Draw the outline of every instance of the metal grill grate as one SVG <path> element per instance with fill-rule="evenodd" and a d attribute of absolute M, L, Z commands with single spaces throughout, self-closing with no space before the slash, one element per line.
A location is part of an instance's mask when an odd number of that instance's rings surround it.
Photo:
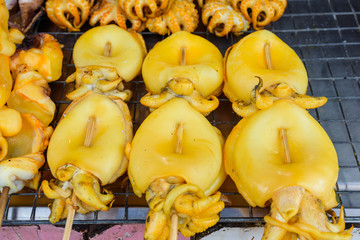
<path fill-rule="evenodd" d="M 309 78 L 308 94 L 328 97 L 328 102 L 325 106 L 310 112 L 321 124 L 327 132 L 332 140 L 338 153 L 340 169 L 336 187 L 336 191 L 340 204 L 345 207 L 346 223 L 360 223 L 360 161 L 357 156 L 360 152 L 360 41 L 360 0 L 288 0 L 288 6 L 284 15 L 280 20 L 267 27 L 295 50 L 306 66 Z M 75 218 L 74 224 L 110 224 L 144 222 L 148 210 L 144 199 L 138 199 L 132 192 L 128 181 L 123 177 L 107 188 L 115 193 L 117 199 L 112 209 L 107 212 L 96 212 L 85 215 L 77 214 Z M 64 46 L 64 58 L 63 77 L 58 81 L 51 83 L 52 92 L 51 96 L 57 105 L 57 110 L 53 126 L 55 126 L 65 108 L 70 103 L 65 95 L 75 87 L 65 83 L 65 77 L 74 72 L 75 68 L 71 60 L 72 48 L 77 38 L 90 27 L 85 25 L 80 33 L 68 33 L 56 27 L 44 16 L 36 24 L 34 32 L 51 32 Z M 20 193 L 13 194 L 9 197 L 4 217 L 3 225 L 49 224 L 47 219 L 50 212 L 46 205 L 51 202 L 44 197 L 40 198 L 37 193 L 26 190 Z M 216 229 L 219 225 L 255 223 L 261 223 L 269 209 L 251 208 L 237 192 L 235 186 L 228 178 L 220 190 L 231 199 L 233 205 L 225 208 L 221 215 L 219 224 L 212 229 Z M 221 94 L 219 108 L 208 116 L 209 121 L 221 130 L 226 138 L 231 130 L 240 119 L 232 110 L 230 102 Z M 142 79 L 140 77 L 126 84 L 134 93 L 133 99 L 128 104 L 134 122 L 134 132 L 149 113 L 148 109 L 140 104 L 139 99 L 147 93 Z M 219 38 L 206 31 L 206 27 L 200 24 L 195 34 L 202 36 L 214 43 L 224 55 L 227 48 L 241 39 L 247 32 L 241 36 L 230 35 L 226 38 Z M 148 32 L 142 33 L 148 49 L 164 37 Z M 47 166 L 41 169 L 43 179 L 52 179 L 51 174 Z M 340 212 L 338 207 L 335 211 Z"/>

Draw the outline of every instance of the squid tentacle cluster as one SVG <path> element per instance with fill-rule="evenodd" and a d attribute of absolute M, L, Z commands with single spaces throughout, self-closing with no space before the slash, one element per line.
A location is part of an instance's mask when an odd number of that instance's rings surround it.
<path fill-rule="evenodd" d="M 162 35 L 173 33 L 183 30 L 183 31 L 192 32 L 197 28 L 199 20 L 199 16 L 194 3 L 190 0 L 174 0 L 167 10 L 163 15 L 156 17 L 152 18 L 148 18 L 146 22 L 146 27 L 152 32 Z"/>
<path fill-rule="evenodd" d="M 247 30 L 250 26 L 248 20 L 244 18 L 244 16 L 239 12 L 233 9 L 231 5 L 229 0 L 208 0 L 204 6 L 202 12 L 202 22 L 208 26 L 208 30 L 212 33 L 215 33 L 218 37 L 227 36 L 231 32 L 239 36 L 242 32 Z"/>
<path fill-rule="evenodd" d="M 231 0 L 231 4 L 236 10 L 241 12 L 247 20 L 253 23 L 253 29 L 258 30 L 263 28 L 270 23 L 278 20 L 283 14 L 287 5 L 287 0 Z"/>
<path fill-rule="evenodd" d="M 163 14 L 166 10 L 168 8 L 169 2 L 168 0 L 119 0 L 123 8 L 128 16 L 132 19 L 137 20 L 146 21 L 147 18 L 152 18 L 157 17 Z"/>
<path fill-rule="evenodd" d="M 93 12 L 89 21 L 90 25 L 94 26 L 98 21 L 101 26 L 109 24 L 111 22 L 115 22 L 117 25 L 126 30 L 127 29 L 139 32 L 143 31 L 145 27 L 141 20 L 132 18 L 124 11 L 123 7 L 120 2 L 121 1 L 115 0 L 103 0 L 98 8 L 95 8 L 94 12 Z M 131 27 L 129 29 L 127 26 L 127 21 L 131 23 Z"/>
<path fill-rule="evenodd" d="M 290 236 L 294 237 L 286 239 L 297 239 L 298 236 L 301 239 L 329 239 L 327 240 L 340 239 L 346 240 L 352 238 L 351 232 L 353 227 L 345 231 L 344 212 L 343 206 L 341 207 L 339 219 L 336 219 L 336 214 L 332 211 L 332 222 L 330 222 L 326 214 L 323 203 L 313 195 L 300 186 L 293 186 L 291 187 L 287 187 L 276 192 L 272 199 L 271 210 L 269 215 L 264 217 L 266 224 L 263 239 L 282 239 L 286 236 Z"/>
<path fill-rule="evenodd" d="M 144 105 L 154 109 L 158 108 L 166 102 L 175 97 L 180 97 L 186 99 L 195 109 L 204 114 L 208 114 L 219 106 L 219 101 L 216 96 L 212 95 L 208 98 L 203 97 L 200 92 L 196 90 L 192 82 L 185 78 L 176 78 L 178 79 L 173 79 L 169 81 L 166 88 L 159 94 L 153 94 L 149 93 L 142 97 L 140 101 Z"/>
<path fill-rule="evenodd" d="M 84 95 L 89 91 L 101 93 L 105 95 L 118 97 L 127 102 L 132 97 L 132 93 L 129 89 L 124 89 L 123 80 L 118 74 L 116 68 L 112 67 L 92 66 L 87 66 L 85 67 L 78 67 L 77 70 L 66 79 L 66 83 L 76 82 L 75 88 L 77 88 L 72 92 L 67 94 L 67 97 L 72 100 Z"/>
<path fill-rule="evenodd" d="M 262 109 L 266 109 L 270 107 L 276 100 L 283 99 L 291 99 L 294 103 L 303 108 L 307 109 L 311 109 L 320 107 L 324 105 L 327 101 L 327 97 L 315 97 L 297 93 L 286 83 L 280 83 L 270 86 L 267 88 L 263 88 L 263 82 L 261 78 L 259 78 L 259 84 L 255 86 L 251 94 L 250 103 L 246 103 L 240 100 L 233 102 L 233 110 L 239 115 L 243 117 L 248 117 L 257 111 Z"/>
<path fill-rule="evenodd" d="M 81 26 L 86 22 L 90 14 L 91 7 L 93 6 L 94 0 L 48 0 L 46 3 L 46 11 L 49 18 L 54 23 L 61 28 L 66 29 L 70 31 L 79 31 Z M 70 19 L 66 16 L 69 14 L 73 20 L 70 23 Z"/>
<path fill-rule="evenodd" d="M 67 217 L 67 213 L 70 207 L 75 208 L 80 213 L 84 214 L 91 211 L 101 210 L 106 211 L 110 208 L 114 199 L 114 196 L 111 192 L 104 190 L 105 193 L 101 193 L 99 180 L 93 175 L 70 164 L 67 164 L 57 170 L 58 181 L 52 181 L 43 180 L 41 187 L 46 197 L 54 200 L 53 204 L 49 205 L 51 209 L 51 213 L 48 220 L 53 223 L 60 221 L 62 219 Z M 74 194 L 77 198 L 77 201 L 73 203 L 72 198 Z"/>
<path fill-rule="evenodd" d="M 185 237 L 189 237 L 195 234 L 203 231 L 217 223 L 219 219 L 219 212 L 225 207 L 224 202 L 220 199 L 221 195 L 219 191 L 216 194 L 206 197 L 203 191 L 195 185 L 185 183 L 179 178 L 170 177 L 166 179 L 160 178 L 151 183 L 146 192 L 146 199 L 150 208 L 148 215 L 146 219 L 145 236 L 144 238 L 148 240 L 153 239 L 168 239 L 170 232 L 170 217 L 175 214 L 179 217 L 178 224 L 178 229 Z M 177 178 L 177 182 L 173 180 Z"/>

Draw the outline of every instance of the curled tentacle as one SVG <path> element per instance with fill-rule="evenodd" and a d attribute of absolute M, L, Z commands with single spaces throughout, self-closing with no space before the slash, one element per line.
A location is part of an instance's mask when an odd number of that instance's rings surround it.
<path fill-rule="evenodd" d="M 76 169 L 76 167 L 72 165 L 68 164 L 58 168 L 57 172 L 56 170 L 56 175 L 59 180 L 65 182 L 70 180 L 74 173 Z"/>
<path fill-rule="evenodd" d="M 176 214 L 178 217 L 178 228 L 185 237 L 193 236 L 196 233 L 201 232 L 214 225 L 218 222 L 219 218 L 218 214 L 224 207 L 224 202 L 221 201 L 221 195 L 219 192 L 214 195 L 206 197 L 203 191 L 197 186 L 193 184 L 186 184 L 182 178 L 176 178 L 169 177 L 166 179 L 161 178 L 154 181 L 147 190 L 146 194 L 150 209 L 146 220 L 145 239 L 168 239 L 170 228 L 170 219 L 172 214 Z"/>
<path fill-rule="evenodd" d="M 87 66 L 85 67 L 78 67 L 75 73 L 69 76 L 66 80 L 66 82 L 71 82 L 75 81 L 75 90 L 67 94 L 67 98 L 73 100 L 79 97 L 85 95 L 88 91 L 99 92 L 108 96 L 115 96 L 119 97 L 125 101 L 130 99 L 133 93 L 129 90 L 124 90 L 124 86 L 122 82 L 123 79 L 117 74 L 117 70 L 111 67 L 91 66 Z"/>
<path fill-rule="evenodd" d="M 216 96 L 210 96 L 210 100 L 203 97 L 201 95 L 198 91 L 194 91 L 192 95 L 188 96 L 184 96 L 183 98 L 190 102 L 193 107 L 200 112 L 206 115 L 217 108 L 219 104 L 219 101 Z"/>
<path fill-rule="evenodd" d="M 292 100 L 298 105 L 304 108 L 308 109 L 317 108 L 322 106 L 327 102 L 327 98 L 325 97 L 314 97 L 305 95 L 295 94 L 292 96 Z"/>
<path fill-rule="evenodd" d="M 61 28 L 66 28 L 70 31 L 79 31 L 81 26 L 85 23 L 89 16 L 90 12 L 90 8 L 92 7 L 93 1 L 81 0 L 48 0 L 46 3 L 46 11 L 48 16 L 55 24 Z M 70 22 L 70 17 L 73 22 Z M 67 16 L 70 15 L 71 17 Z"/>
<path fill-rule="evenodd" d="M 165 215 L 163 211 L 155 211 L 151 209 L 150 209 L 146 219 L 146 223 L 145 230 L 144 239 L 149 240 L 158 240 L 162 239 L 164 240 L 168 239 L 168 235 L 170 234 L 169 221 L 168 217 Z"/>
<path fill-rule="evenodd" d="M 175 97 L 175 95 L 168 92 L 169 91 L 165 91 L 160 94 L 156 95 L 153 95 L 150 93 L 147 94 L 140 99 L 141 104 L 151 108 L 157 108 L 164 104 L 166 102 Z"/>
<path fill-rule="evenodd" d="M 265 216 L 266 226 L 263 239 L 269 240 L 272 239 L 283 239 L 283 237 L 287 235 L 289 239 L 293 239 L 295 234 L 301 239 L 322 239 L 333 240 L 337 239 L 347 240 L 352 238 L 351 232 L 352 228 L 345 230 L 343 207 L 341 208 L 339 221 L 335 221 L 335 217 L 333 214 L 333 224 L 328 220 L 323 203 L 313 195 L 301 187 L 295 186 L 293 187 L 288 187 L 277 192 L 272 204 L 270 216 Z M 287 232 L 293 233 L 288 235 Z M 283 203 L 287 203 L 284 206 Z"/>
<path fill-rule="evenodd" d="M 56 199 L 55 199 L 53 203 L 50 205 L 49 206 L 51 210 L 51 213 L 49 217 L 49 221 L 52 223 L 55 223 L 61 220 L 62 219 L 64 214 L 63 213 L 66 207 L 66 204 L 64 199 L 58 198 Z"/>
<path fill-rule="evenodd" d="M 190 95 L 192 94 L 195 88 L 192 82 L 189 80 L 185 78 L 175 78 L 171 80 L 170 80 L 168 84 L 170 89 L 176 94 L 179 95 L 184 95 L 182 96 Z"/>
<path fill-rule="evenodd" d="M 107 197 L 107 194 L 102 194 L 96 190 L 100 189 L 98 180 L 95 177 L 88 173 L 78 171 L 78 172 L 75 173 L 70 181 L 73 187 L 75 195 L 82 201 L 88 205 L 100 210 L 106 211 L 110 208 L 101 200 L 106 200 L 110 198 L 114 199 L 114 195 L 110 193 L 109 193 Z"/>

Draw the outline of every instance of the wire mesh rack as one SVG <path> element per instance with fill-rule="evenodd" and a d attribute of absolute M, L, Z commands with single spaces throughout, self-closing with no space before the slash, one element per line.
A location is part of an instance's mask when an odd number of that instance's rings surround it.
<path fill-rule="evenodd" d="M 358 157 L 360 153 L 360 42 L 360 0 L 288 0 L 288 6 L 282 18 L 276 22 L 267 27 L 295 50 L 305 65 L 309 76 L 308 94 L 316 96 L 325 96 L 329 99 L 326 105 L 318 109 L 310 110 L 311 115 L 316 118 L 327 132 L 334 144 L 338 154 L 340 167 L 336 190 L 340 205 L 345 206 L 345 219 L 347 223 L 360 224 L 360 161 Z M 124 175 L 115 184 L 105 187 L 115 193 L 116 200 L 109 212 L 93 212 L 85 215 L 77 214 L 73 224 L 101 224 L 144 223 L 148 209 L 145 200 L 134 195 L 128 180 Z M 90 27 L 84 26 L 81 32 L 73 33 L 66 32 L 53 25 L 46 17 L 42 17 L 36 24 L 33 33 L 48 32 L 55 36 L 64 46 L 63 74 L 60 80 L 50 83 L 52 91 L 51 96 L 57 107 L 56 115 L 52 124 L 55 127 L 60 118 L 63 111 L 71 102 L 66 98 L 66 94 L 75 88 L 72 84 L 65 84 L 65 80 L 75 69 L 72 59 L 72 49 L 75 42 L 82 33 Z M 9 196 L 5 211 L 3 225 L 20 225 L 49 224 L 48 218 L 50 211 L 47 205 L 51 202 L 36 191 L 24 190 Z M 254 208 L 250 207 L 237 191 L 231 179 L 227 179 L 219 191 L 228 196 L 232 203 L 222 211 L 219 223 L 207 232 L 208 233 L 223 226 L 262 223 L 264 215 L 268 214 L 268 209 Z M 221 95 L 219 108 L 208 116 L 208 120 L 222 132 L 225 138 L 240 119 L 232 110 L 231 104 L 224 95 Z M 125 85 L 134 92 L 133 98 L 128 104 L 132 117 L 135 132 L 139 126 L 149 113 L 148 109 L 140 104 L 140 98 L 147 93 L 142 79 L 139 77 Z M 244 32 L 242 36 L 235 36 L 231 34 L 227 37 L 219 38 L 209 33 L 204 25 L 200 25 L 194 33 L 207 39 L 216 45 L 224 55 L 227 48 L 237 42 L 251 31 Z M 147 48 L 149 49 L 165 37 L 149 32 L 142 32 Z M 51 174 L 47 166 L 41 169 L 42 179 L 52 179 Z M 200 238 L 205 234 L 199 234 L 192 239 Z M 339 212 L 339 207 L 334 210 Z M 64 220 L 58 224 L 64 224 Z"/>

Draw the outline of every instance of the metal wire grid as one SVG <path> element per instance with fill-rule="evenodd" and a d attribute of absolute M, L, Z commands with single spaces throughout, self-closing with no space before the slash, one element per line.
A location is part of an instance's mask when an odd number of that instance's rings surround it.
<path fill-rule="evenodd" d="M 346 223 L 360 223 L 360 162 L 358 158 L 360 151 L 360 87 L 359 83 L 360 73 L 360 0 L 288 0 L 288 6 L 284 15 L 280 20 L 267 27 L 295 50 L 306 66 L 309 78 L 308 94 L 316 96 L 325 96 L 329 99 L 326 105 L 318 109 L 310 110 L 311 115 L 316 118 L 328 133 L 334 144 L 338 154 L 340 168 L 336 191 L 340 204 L 345 207 Z M 131 187 L 125 177 L 121 177 L 116 183 L 105 188 L 113 191 L 117 199 L 112 209 L 108 212 L 95 212 L 84 215 L 76 214 L 74 224 L 110 224 L 144 222 L 147 212 L 145 199 L 139 199 L 131 192 Z M 33 32 L 50 32 L 63 44 L 64 58 L 63 75 L 61 79 L 50 84 L 52 91 L 51 97 L 57 105 L 57 110 L 53 124 L 54 128 L 60 118 L 63 111 L 70 102 L 66 97 L 66 93 L 70 92 L 74 86 L 70 84 L 65 84 L 66 77 L 74 72 L 75 68 L 71 60 L 72 48 L 77 38 L 90 27 L 84 26 L 81 33 L 68 33 L 56 27 L 44 16 L 36 25 Z M 50 212 L 46 205 L 51 202 L 44 197 L 40 198 L 37 193 L 25 190 L 20 193 L 16 193 L 9 196 L 4 216 L 3 225 L 18 225 L 49 224 L 47 218 Z M 235 225 L 251 223 L 261 223 L 269 209 L 251 208 L 237 192 L 235 186 L 228 178 L 220 190 L 231 199 L 234 205 L 225 208 L 221 214 L 219 224 L 211 229 L 217 229 L 221 225 Z M 208 116 L 209 121 L 221 130 L 226 138 L 230 132 L 240 119 L 232 110 L 230 102 L 221 94 L 219 108 Z M 133 118 L 134 132 L 149 113 L 148 109 L 140 104 L 140 98 L 147 93 L 142 79 L 139 77 L 126 85 L 135 95 L 128 105 Z M 237 42 L 250 31 L 241 36 L 235 36 L 230 34 L 228 38 L 219 38 L 206 31 L 206 27 L 200 25 L 195 33 L 214 43 L 224 55 L 227 48 Z M 142 33 L 148 50 L 165 37 L 147 32 Z M 52 177 L 47 166 L 41 169 L 43 179 L 51 179 Z M 202 236 L 198 234 L 195 238 Z"/>

